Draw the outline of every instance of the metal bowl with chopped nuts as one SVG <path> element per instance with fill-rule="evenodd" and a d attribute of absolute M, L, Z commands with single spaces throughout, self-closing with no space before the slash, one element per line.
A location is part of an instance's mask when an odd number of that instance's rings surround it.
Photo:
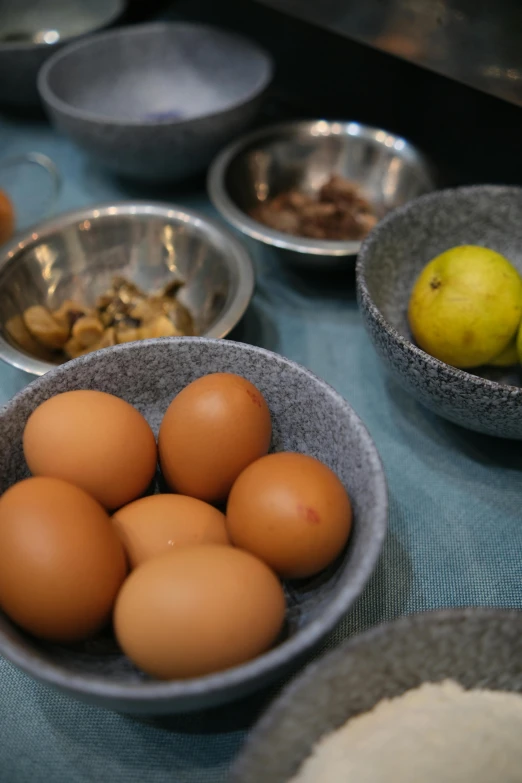
<path fill-rule="evenodd" d="M 154 337 L 191 336 L 223 337 L 237 324 L 247 307 L 253 292 L 254 276 L 252 263 L 246 250 L 226 229 L 192 210 L 158 203 L 122 202 L 68 213 L 33 228 L 6 248 L 0 261 L 0 359 L 35 375 L 42 375 L 54 366 L 81 355 L 117 344 Z"/>
<path fill-rule="evenodd" d="M 387 131 L 354 122 L 316 120 L 287 122 L 255 130 L 237 140 L 220 152 L 209 170 L 208 191 L 213 204 L 225 219 L 241 232 L 263 243 L 278 248 L 281 262 L 320 269 L 346 265 L 359 251 L 362 239 L 385 214 L 415 197 L 434 188 L 431 168 L 420 152 L 408 141 Z"/>

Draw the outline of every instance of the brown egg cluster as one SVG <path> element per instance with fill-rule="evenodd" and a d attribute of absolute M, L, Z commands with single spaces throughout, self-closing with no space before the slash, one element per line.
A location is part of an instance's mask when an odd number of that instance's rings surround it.
<path fill-rule="evenodd" d="M 116 396 L 89 390 L 66 392 L 44 401 L 28 418 L 23 437 L 24 454 L 32 476 L 10 488 L 0 500 L 0 604 L 13 621 L 37 637 L 59 643 L 77 642 L 93 636 L 111 621 L 123 652 L 146 673 L 162 679 L 197 677 L 244 663 L 271 648 L 282 630 L 286 607 L 280 578 L 304 578 L 320 572 L 338 556 L 349 538 L 353 513 L 345 488 L 332 470 L 309 455 L 283 452 L 269 454 L 272 433 L 271 414 L 262 393 L 246 379 L 231 373 L 213 373 L 192 382 L 173 399 L 160 426 L 158 444 L 147 421 L 133 406 Z M 172 492 L 150 495 L 159 459 L 162 477 Z"/>

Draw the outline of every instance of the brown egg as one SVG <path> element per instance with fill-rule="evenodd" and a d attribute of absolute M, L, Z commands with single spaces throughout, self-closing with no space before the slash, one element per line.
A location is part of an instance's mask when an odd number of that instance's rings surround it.
<path fill-rule="evenodd" d="M 138 666 L 151 675 L 161 679 L 197 677 L 230 668 L 256 657 L 272 645 L 280 631 L 284 620 L 285 602 L 282 588 L 276 576 L 266 565 L 251 555 L 228 546 L 202 545 L 181 548 L 147 561 L 136 568 L 124 583 L 115 605 L 114 622 L 117 639 L 126 655 Z"/>
<path fill-rule="evenodd" d="M 0 190 L 0 245 L 10 240 L 14 233 L 15 229 L 15 214 L 13 205 L 6 193 L 2 190 Z"/>
<path fill-rule="evenodd" d="M 47 640 L 64 643 L 79 641 L 93 635 L 103 627 L 110 618 L 114 600 L 126 574 L 126 562 L 122 546 L 106 512 L 99 504 L 82 490 L 58 479 L 37 477 L 20 482 L 7 491 L 0 500 L 0 605 L 12 620 L 34 635 Z"/>
<path fill-rule="evenodd" d="M 98 391 L 80 390 L 59 394 L 43 403 L 31 414 L 26 425 L 23 438 L 24 455 L 30 470 L 35 475 L 59 478 L 81 487 L 109 509 L 115 509 L 135 499 L 145 492 L 155 473 L 157 458 L 155 438 L 146 420 L 135 408 L 120 398 Z"/>
<path fill-rule="evenodd" d="M 122 508 L 113 515 L 112 519 L 126 551 L 129 564 L 133 567 L 150 558 L 170 551 L 175 547 L 205 543 L 227 545 L 229 541 L 225 525 L 225 516 L 213 506 L 191 497 L 171 494 L 161 494 L 139 499 Z"/>
<path fill-rule="evenodd" d="M 227 528 L 233 544 L 256 555 L 283 577 L 292 578 L 304 578 L 321 571 L 338 556 L 347 542 L 352 527 L 352 510 L 348 495 L 338 477 L 324 464 L 309 456 L 293 453 L 279 453 L 266 456 L 248 467 L 234 484 L 227 505 Z"/>
<path fill-rule="evenodd" d="M 161 467 L 165 478 L 170 487 L 177 492 L 211 502 L 225 501 L 233 483 L 242 470 L 252 462 L 267 453 L 271 437 L 271 421 L 268 407 L 260 391 L 243 377 L 228 373 L 215 373 L 203 377 L 190 384 L 177 395 L 169 407 L 162 422 L 158 440 Z"/>

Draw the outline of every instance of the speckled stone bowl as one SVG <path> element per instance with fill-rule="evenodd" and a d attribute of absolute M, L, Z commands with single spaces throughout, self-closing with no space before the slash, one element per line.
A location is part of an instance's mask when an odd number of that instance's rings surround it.
<path fill-rule="evenodd" d="M 422 403 L 438 414 L 469 429 L 500 437 L 522 439 L 522 380 L 518 369 L 480 368 L 472 372 L 456 369 L 428 355 L 413 343 L 407 319 L 407 309 L 411 291 L 417 276 L 428 261 L 445 250 L 461 244 L 474 244 L 488 247 L 504 254 L 522 273 L 522 188 L 491 186 L 474 186 L 436 192 L 419 198 L 392 213 L 377 226 L 362 246 L 357 263 L 357 295 L 366 329 L 385 366 L 402 386 Z"/>
<path fill-rule="evenodd" d="M 344 724 L 347 720 L 371 709 L 383 698 L 393 698 L 426 682 L 435 682 L 450 678 L 465 687 L 522 692 L 522 612 L 473 608 L 418 614 L 380 626 L 344 643 L 312 664 L 284 690 L 255 727 L 233 769 L 229 783 L 286 783 L 298 770 L 320 738 Z"/>
<path fill-rule="evenodd" d="M 199 24 L 178 22 L 139 25 L 102 33 L 67 46 L 46 62 L 38 75 L 38 88 L 45 107 L 54 124 L 104 165 L 123 175 L 151 181 L 171 181 L 192 175 L 204 169 L 221 147 L 246 128 L 257 113 L 262 96 L 272 77 L 272 62 L 268 55 L 254 43 L 231 32 Z"/>
<path fill-rule="evenodd" d="M 171 399 L 191 381 L 210 372 L 227 371 L 238 373 L 257 385 L 269 403 L 273 425 L 272 450 L 292 450 L 309 454 L 325 462 L 338 474 L 350 494 L 354 509 L 354 527 L 347 549 L 331 567 L 317 577 L 286 585 L 288 608 L 286 627 L 278 645 L 254 661 L 218 674 L 185 681 L 157 682 L 139 673 L 119 651 L 110 635 L 72 649 L 40 643 L 21 632 L 0 613 L 0 653 L 32 676 L 91 703 L 125 712 L 158 715 L 206 708 L 246 694 L 296 669 L 350 608 L 371 575 L 381 550 L 387 524 L 387 490 L 380 460 L 369 433 L 351 408 L 331 387 L 299 365 L 266 350 L 229 341 L 200 338 L 165 338 L 117 346 L 83 357 L 52 370 L 23 390 L 0 412 L 0 491 L 28 475 L 22 451 L 22 433 L 29 414 L 43 401 L 60 392 L 77 389 L 98 389 L 124 398 L 144 414 L 156 433 Z"/>

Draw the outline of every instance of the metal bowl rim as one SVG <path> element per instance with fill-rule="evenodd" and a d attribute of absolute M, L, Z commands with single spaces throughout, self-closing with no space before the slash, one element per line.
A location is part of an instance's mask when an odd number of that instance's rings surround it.
<path fill-rule="evenodd" d="M 114 10 L 103 18 L 103 21 L 99 21 L 92 27 L 85 28 L 82 32 L 61 38 L 57 41 L 50 44 L 42 42 L 2 42 L 0 39 L 0 54 L 7 52 L 42 50 L 46 49 L 53 53 L 59 47 L 66 46 L 83 37 L 102 30 L 115 22 L 118 17 L 126 10 L 127 0 L 111 0 L 114 4 Z"/>
<path fill-rule="evenodd" d="M 225 185 L 225 180 L 229 165 L 246 147 L 255 142 L 278 133 L 285 134 L 291 131 L 303 131 L 309 135 L 311 131 L 319 126 L 317 136 L 342 136 L 346 138 L 363 137 L 379 145 L 384 143 L 376 138 L 378 134 L 385 133 L 387 138 L 403 144 L 401 151 L 406 154 L 423 169 L 428 191 L 435 188 L 428 161 L 422 152 L 403 137 L 377 127 L 350 120 L 327 120 L 318 119 L 292 121 L 268 125 L 245 134 L 227 146 L 219 153 L 211 164 L 207 178 L 207 188 L 211 201 L 220 214 L 236 228 L 251 237 L 266 244 L 297 253 L 333 257 L 352 256 L 357 254 L 362 244 L 359 240 L 345 241 L 319 240 L 302 237 L 296 237 L 268 227 L 251 218 L 231 200 Z M 319 132 L 324 126 L 328 127 L 328 132 Z M 339 126 L 339 132 L 333 131 L 333 126 Z"/>
<path fill-rule="evenodd" d="M 218 673 L 192 679 L 133 684 L 109 682 L 94 675 L 77 675 L 67 673 L 57 664 L 33 659 L 30 653 L 20 651 L 16 643 L 8 641 L 0 634 L 0 653 L 28 674 L 49 684 L 80 694 L 144 703 L 151 701 L 164 704 L 202 695 L 216 696 L 232 687 L 254 682 L 311 650 L 334 628 L 365 587 L 378 561 L 387 530 L 388 508 L 388 491 L 384 467 L 375 443 L 366 426 L 352 407 L 332 386 L 303 366 L 285 357 L 263 348 L 233 341 L 223 341 L 202 337 L 166 337 L 113 346 L 97 353 L 133 351 L 132 346 L 153 346 L 161 343 L 173 346 L 185 343 L 201 343 L 211 346 L 234 346 L 253 356 L 260 355 L 304 376 L 311 384 L 320 387 L 343 411 L 353 431 L 358 431 L 372 465 L 368 474 L 377 511 L 374 534 L 359 563 L 357 579 L 340 589 L 339 594 L 332 599 L 323 613 L 289 639 L 253 660 Z M 91 353 L 55 368 L 42 379 L 37 379 L 16 394 L 0 411 L 0 425 L 4 416 L 9 415 L 19 402 L 31 397 L 36 383 L 52 383 L 66 373 L 74 374 L 77 366 L 96 362 L 96 353 Z"/>
<path fill-rule="evenodd" d="M 13 262 L 17 255 L 35 243 L 86 219 L 96 222 L 99 218 L 150 216 L 179 219 L 183 216 L 190 219 L 186 221 L 223 237 L 230 252 L 226 254 L 226 263 L 237 271 L 238 289 L 228 308 L 202 337 L 209 338 L 223 338 L 235 327 L 246 311 L 253 294 L 255 282 L 254 266 L 250 255 L 244 246 L 227 227 L 197 211 L 178 205 L 161 202 L 137 201 L 108 202 L 66 212 L 29 228 L 2 249 L 0 259 L 0 276 L 7 265 Z M 12 345 L 0 333 L 0 360 L 28 373 L 40 376 L 61 366 L 32 357 Z"/>
<path fill-rule="evenodd" d="M 178 22 L 158 22 L 126 26 L 104 31 L 76 40 L 55 52 L 40 68 L 37 79 L 37 87 L 43 101 L 54 110 L 75 119 L 88 123 L 138 128 L 183 127 L 200 120 L 207 120 L 234 110 L 251 102 L 263 93 L 273 78 L 274 68 L 273 61 L 267 51 L 247 37 L 214 25 L 182 21 Z M 97 113 L 77 108 L 57 96 L 49 85 L 49 74 L 53 67 L 62 59 L 82 48 L 86 48 L 101 41 L 119 38 L 135 38 L 149 33 L 174 32 L 180 28 L 202 30 L 216 32 L 231 40 L 240 41 L 256 52 L 263 64 L 264 71 L 260 76 L 257 84 L 251 91 L 248 97 L 237 100 L 217 110 L 185 119 L 149 120 L 127 119 Z"/>

